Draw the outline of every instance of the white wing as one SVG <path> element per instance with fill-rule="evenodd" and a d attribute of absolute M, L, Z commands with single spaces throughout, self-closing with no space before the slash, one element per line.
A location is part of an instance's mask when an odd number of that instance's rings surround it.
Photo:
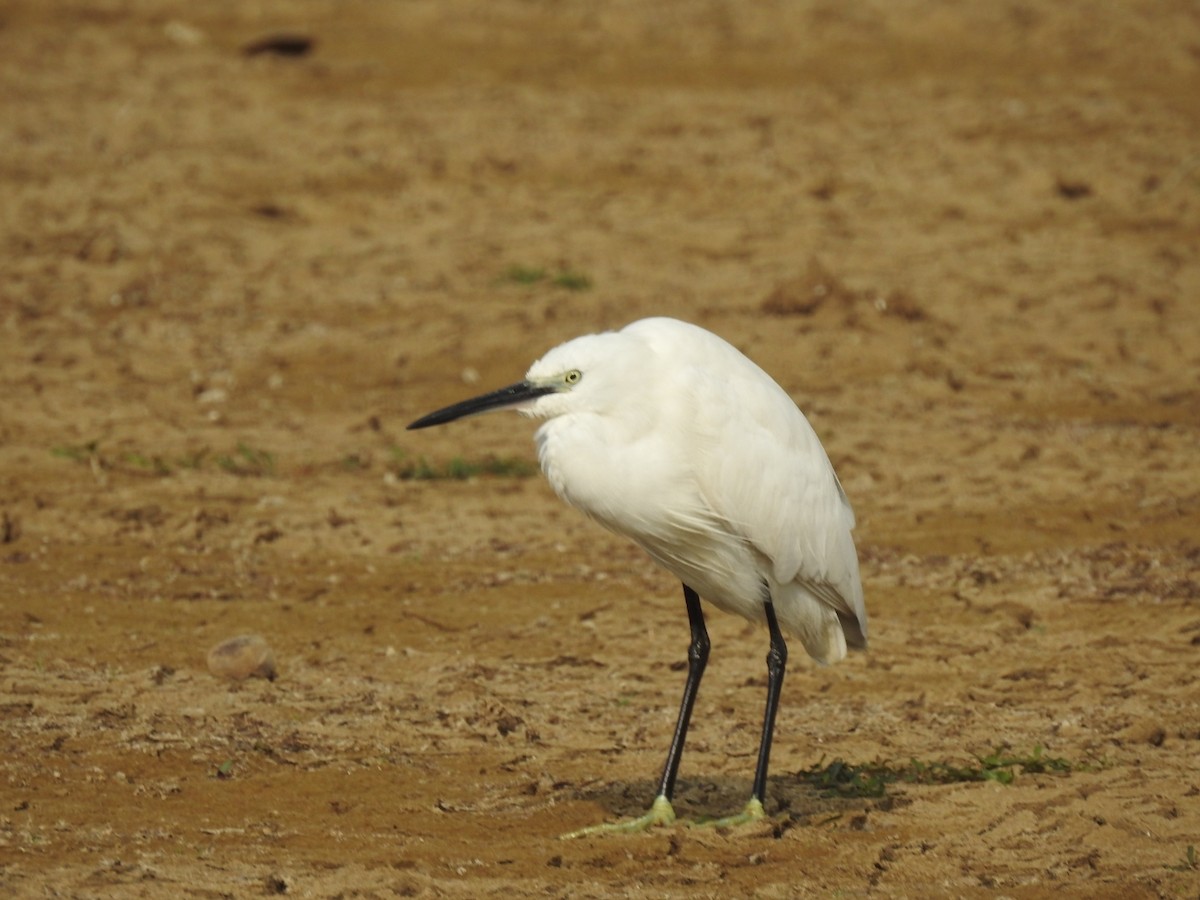
<path fill-rule="evenodd" d="M 781 625 L 786 618 L 805 639 L 806 647 L 819 659 L 844 656 L 846 644 L 861 647 L 866 643 L 867 620 L 855 546 L 851 534 L 855 517 L 818 437 L 790 397 L 765 372 L 730 345 L 710 333 L 695 329 L 704 339 L 700 358 L 678 370 L 675 388 L 687 397 L 683 406 L 690 411 L 687 438 L 698 486 L 708 506 L 768 562 L 770 579 L 777 587 L 776 606 L 792 605 L 795 609 L 780 609 Z"/>

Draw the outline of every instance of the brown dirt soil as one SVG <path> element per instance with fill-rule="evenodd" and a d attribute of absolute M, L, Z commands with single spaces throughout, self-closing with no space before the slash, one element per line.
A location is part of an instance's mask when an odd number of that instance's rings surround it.
<path fill-rule="evenodd" d="M 39 897 L 743 896 L 1198 897 L 1200 873 L 1186 858 L 1200 837 L 1200 22 L 1194 2 L 938 4 L 928 0 L 762 3 L 305 0 L 203 5 L 177 0 L 10 0 L 0 8 L 0 378 L 0 739 L 0 894 Z M 550 345 L 651 314 L 679 315 L 725 335 L 775 375 L 815 423 L 856 506 L 873 647 L 832 668 L 817 668 L 795 652 L 782 702 L 766 823 L 737 829 L 671 828 L 643 835 L 559 841 L 561 831 L 641 811 L 650 800 L 675 713 L 688 632 L 678 585 L 631 547 L 560 504 L 542 480 L 519 470 L 534 459 L 529 422 L 501 415 L 416 434 L 402 427 L 422 411 L 517 378 Z M 681 775 L 678 809 L 688 819 L 738 810 L 748 795 L 763 699 L 765 633 L 714 613 L 714 651 Z M 893 783 L 882 798 L 827 797 L 804 772 L 833 761 L 966 765 L 997 747 L 1069 760 L 1070 772 L 1019 772 L 1014 782 Z M 280 677 L 230 683 L 208 673 L 207 650 L 245 632 L 268 639 Z M 506 471 L 461 480 L 406 477 L 455 460 L 499 459 Z M 315 40 L 295 56 L 246 49 L 281 31 Z"/>

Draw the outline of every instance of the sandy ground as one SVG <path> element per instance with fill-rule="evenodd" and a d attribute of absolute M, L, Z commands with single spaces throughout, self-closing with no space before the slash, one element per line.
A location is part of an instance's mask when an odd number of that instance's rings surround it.
<path fill-rule="evenodd" d="M 1200 843 L 1200 21 L 1193 2 L 939 4 L 931 2 L 694 3 L 320 0 L 198 5 L 177 0 L 10 0 L 0 7 L 0 716 L 0 893 L 36 897 L 751 896 L 1200 897 L 1200 872 L 1186 854 Z M 654 314 L 678 315 L 723 334 L 773 373 L 813 420 L 856 506 L 872 650 L 825 669 L 793 653 L 778 730 L 766 823 L 732 830 L 677 827 L 639 836 L 558 840 L 564 830 L 641 811 L 650 800 L 674 717 L 688 633 L 678 585 L 629 546 L 561 505 L 534 474 L 530 423 L 504 415 L 414 434 L 403 429 L 418 413 L 520 377 L 530 361 L 561 340 Z M 678 809 L 689 820 L 739 809 L 749 792 L 765 683 L 765 633 L 714 612 L 714 651 L 681 775 Z M 1014 782 L 895 783 L 883 797 L 829 797 L 804 773 L 831 763 L 965 766 L 994 750 L 1067 760 L 1068 772 L 1018 772 Z M 271 643 L 280 677 L 230 683 L 207 671 L 209 647 L 248 632 Z M 502 469 L 465 480 L 410 478 L 460 459 Z M 279 32 L 313 39 L 308 53 L 247 52 Z"/>

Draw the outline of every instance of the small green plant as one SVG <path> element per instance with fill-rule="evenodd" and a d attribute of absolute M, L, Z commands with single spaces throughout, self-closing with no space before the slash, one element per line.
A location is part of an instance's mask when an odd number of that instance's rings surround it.
<path fill-rule="evenodd" d="M 232 474 L 243 476 L 264 476 L 274 474 L 275 466 L 273 457 L 269 452 L 252 448 L 243 442 L 239 442 L 233 454 L 218 456 L 216 461 L 219 467 Z"/>
<path fill-rule="evenodd" d="M 122 460 L 133 467 L 147 471 L 157 475 L 169 475 L 172 471 L 171 467 L 161 456 L 155 455 L 147 456 L 135 451 L 124 453 Z"/>
<path fill-rule="evenodd" d="M 504 279 L 518 284 L 527 285 L 535 284 L 541 281 L 546 277 L 545 269 L 528 267 L 520 265 L 513 265 L 505 272 Z"/>
<path fill-rule="evenodd" d="M 800 773 L 801 779 L 826 796 L 864 797 L 875 798 L 884 796 L 888 782 L 895 780 L 895 771 L 880 764 L 861 766 L 854 766 L 840 759 L 836 759 L 827 765 L 822 761 Z"/>
<path fill-rule="evenodd" d="M 445 465 L 444 474 L 446 478 L 457 480 L 465 480 L 478 475 L 483 471 L 483 463 L 469 462 L 460 457 L 454 457 Z"/>
<path fill-rule="evenodd" d="M 589 277 L 580 273 L 569 271 L 564 271 L 557 274 L 553 280 L 553 284 L 568 290 L 575 291 L 580 291 L 585 290 L 591 287 L 591 281 Z"/>
<path fill-rule="evenodd" d="M 129 473 L 148 473 L 160 476 L 169 476 L 179 469 L 198 470 L 213 462 L 222 470 L 239 476 L 267 476 L 275 474 L 275 460 L 271 453 L 251 447 L 242 441 L 238 443 L 233 452 L 213 456 L 207 448 L 189 452 L 177 458 L 169 458 L 159 453 L 147 453 L 139 450 L 109 451 L 102 450 L 98 441 L 93 440 L 82 444 L 56 445 L 49 450 L 52 456 L 89 465 L 94 468 Z"/>
<path fill-rule="evenodd" d="M 979 771 L 981 777 L 977 780 L 993 780 L 1008 784 L 1014 780 L 1018 771 L 1027 774 L 1036 774 L 1056 772 L 1070 772 L 1073 767 L 1071 763 L 1062 758 L 1044 756 L 1042 746 L 1035 746 L 1029 755 L 1016 755 L 1002 752 L 1002 748 L 997 748 L 990 754 L 977 758 L 980 764 Z"/>
<path fill-rule="evenodd" d="M 98 454 L 99 443 L 96 439 L 83 444 L 73 445 L 59 445 L 51 448 L 51 455 L 74 461 L 87 461 Z"/>
<path fill-rule="evenodd" d="M 163 476 L 171 474 L 171 465 L 158 454 L 147 455 L 137 451 L 127 451 L 115 456 L 111 453 L 102 453 L 98 441 L 94 440 L 82 444 L 53 446 L 49 452 L 55 457 L 88 464 L 103 469 L 118 469 L 123 468 L 127 471 L 134 470 Z"/>
<path fill-rule="evenodd" d="M 801 779 L 828 796 L 883 797 L 888 783 L 941 784 L 992 781 L 1003 784 L 1012 784 L 1019 773 L 1031 774 L 1057 772 L 1066 774 L 1076 767 L 1064 758 L 1044 756 L 1041 746 L 1035 746 L 1030 754 L 1013 754 L 997 748 L 988 754 L 976 757 L 977 765 L 959 765 L 943 762 L 924 762 L 913 758 L 906 764 L 879 762 L 856 766 L 839 759 L 827 764 L 823 760 L 800 773 Z"/>
<path fill-rule="evenodd" d="M 397 475 L 404 480 L 430 480 L 438 478 L 439 474 L 423 455 L 415 461 L 410 461 L 400 465 L 395 470 Z"/>
<path fill-rule="evenodd" d="M 1189 844 L 1186 848 L 1184 855 L 1184 861 L 1180 864 L 1169 868 L 1175 871 L 1196 871 L 1200 870 L 1200 856 L 1198 856 L 1195 845 Z"/>
<path fill-rule="evenodd" d="M 508 458 L 489 456 L 479 460 L 468 460 L 461 457 L 455 457 L 444 463 L 433 463 L 423 456 L 413 459 L 408 458 L 407 452 L 395 447 L 392 452 L 394 461 L 391 469 L 396 476 L 404 480 L 465 480 L 479 476 L 523 478 L 536 474 L 537 467 L 527 460 L 515 457 Z"/>
<path fill-rule="evenodd" d="M 581 291 L 590 288 L 592 284 L 591 280 L 587 275 L 568 269 L 563 269 L 550 276 L 546 269 L 513 264 L 504 274 L 500 280 L 527 286 L 538 284 L 548 279 L 552 285 L 571 291 Z"/>

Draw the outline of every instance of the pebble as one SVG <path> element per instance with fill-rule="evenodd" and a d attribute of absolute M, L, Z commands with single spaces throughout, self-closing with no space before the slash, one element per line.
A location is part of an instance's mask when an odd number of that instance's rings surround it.
<path fill-rule="evenodd" d="M 265 639 L 258 635 L 250 634 L 233 637 L 221 642 L 209 650 L 207 657 L 208 670 L 214 675 L 234 680 L 242 680 L 252 677 L 261 677 L 273 681 L 277 674 L 273 653 Z"/>

